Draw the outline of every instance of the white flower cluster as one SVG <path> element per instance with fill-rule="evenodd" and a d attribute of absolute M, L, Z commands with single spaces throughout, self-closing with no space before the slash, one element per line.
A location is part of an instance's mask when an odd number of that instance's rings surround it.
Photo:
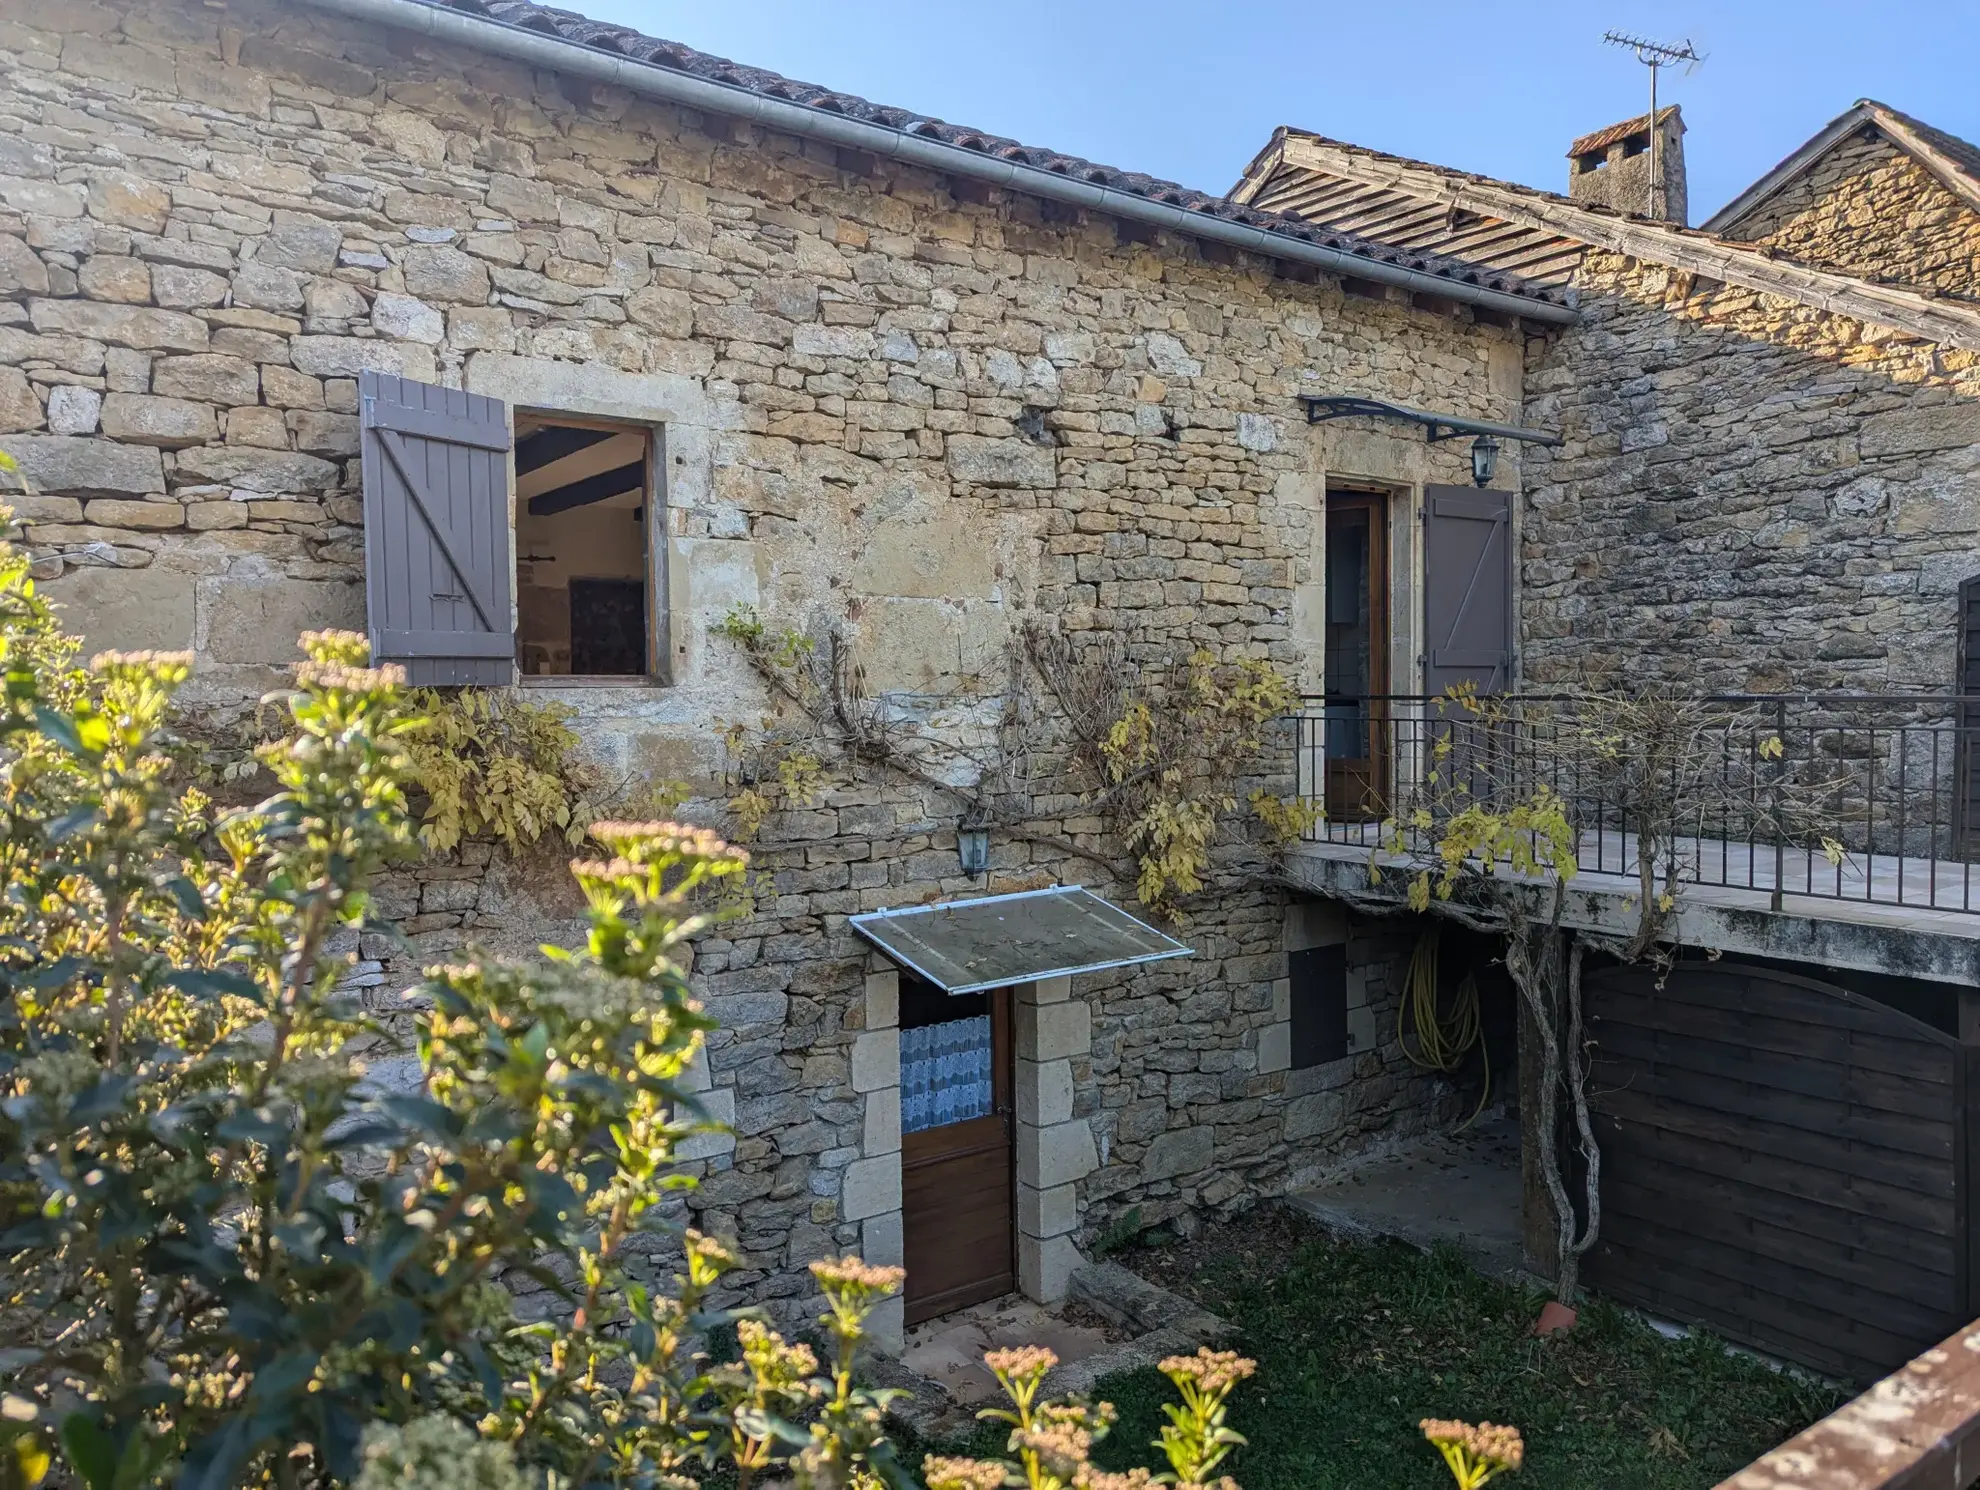
<path fill-rule="evenodd" d="M 508 1445 L 481 1438 L 464 1423 L 446 1416 L 429 1415 L 402 1425 L 375 1423 L 366 1428 L 362 1442 L 362 1466 L 352 1490 L 525 1490 L 525 1480 Z"/>

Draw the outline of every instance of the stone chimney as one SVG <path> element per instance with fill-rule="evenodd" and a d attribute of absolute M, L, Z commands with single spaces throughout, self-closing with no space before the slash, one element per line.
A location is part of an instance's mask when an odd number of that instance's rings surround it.
<path fill-rule="evenodd" d="M 1685 130 L 1678 105 L 1670 105 L 1658 110 L 1658 173 L 1662 181 L 1661 200 L 1653 203 L 1651 180 L 1651 121 L 1646 114 L 1576 139 L 1569 149 L 1569 195 L 1574 201 L 1603 206 L 1637 216 L 1647 216 L 1682 226 L 1687 224 L 1686 176 L 1682 140 Z"/>

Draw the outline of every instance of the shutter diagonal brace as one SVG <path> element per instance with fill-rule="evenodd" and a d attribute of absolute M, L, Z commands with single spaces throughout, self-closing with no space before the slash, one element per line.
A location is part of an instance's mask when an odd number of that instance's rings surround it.
<path fill-rule="evenodd" d="M 420 482 L 413 478 L 399 450 L 400 432 L 379 427 L 379 445 L 399 475 L 422 518 L 449 564 L 486 631 L 498 634 L 508 629 L 506 625 L 498 627 L 491 617 L 492 603 L 481 593 L 471 577 L 472 571 L 455 550 L 447 525 L 439 521 L 431 509 Z"/>

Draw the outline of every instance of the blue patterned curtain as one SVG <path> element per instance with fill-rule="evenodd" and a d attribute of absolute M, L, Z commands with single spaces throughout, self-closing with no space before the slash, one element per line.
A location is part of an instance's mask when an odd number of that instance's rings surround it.
<path fill-rule="evenodd" d="M 993 1109 L 991 1017 L 987 1015 L 908 1029 L 901 1031 L 901 1095 L 903 1132 L 914 1132 L 988 1115 Z"/>

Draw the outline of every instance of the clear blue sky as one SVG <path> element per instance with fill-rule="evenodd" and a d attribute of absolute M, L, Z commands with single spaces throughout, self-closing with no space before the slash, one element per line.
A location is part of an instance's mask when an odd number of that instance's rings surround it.
<path fill-rule="evenodd" d="M 556 0 L 556 4 L 818 84 L 1208 190 L 1225 191 L 1279 123 L 1290 124 L 1369 146 L 1551 189 L 1565 189 L 1565 147 L 1574 136 L 1641 112 L 1648 102 L 1645 69 L 1599 39 L 1609 27 L 1695 42 L 1710 60 L 1689 78 L 1666 71 L 1663 96 L 1684 105 L 1692 221 L 1699 222 L 1859 97 L 1872 96 L 1968 139 L 1980 140 L 1980 4 L 1973 0 L 1704 0 L 1502 3 L 1473 0 L 1003 0 L 991 5 L 943 0 Z"/>

